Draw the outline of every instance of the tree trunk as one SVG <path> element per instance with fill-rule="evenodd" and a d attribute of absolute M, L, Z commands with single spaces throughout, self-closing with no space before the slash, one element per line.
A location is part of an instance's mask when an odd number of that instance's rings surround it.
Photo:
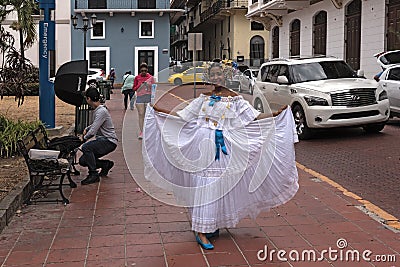
<path fill-rule="evenodd" d="M 24 45 L 23 34 L 22 29 L 19 29 L 20 41 L 19 39 L 20 45 L 20 51 L 21 57 L 22 69 L 25 69 L 25 60 L 24 49 Z"/>

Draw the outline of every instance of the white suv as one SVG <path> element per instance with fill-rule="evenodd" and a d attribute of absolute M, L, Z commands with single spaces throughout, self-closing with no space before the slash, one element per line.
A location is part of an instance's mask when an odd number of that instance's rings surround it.
<path fill-rule="evenodd" d="M 366 132 L 378 132 L 382 130 L 389 117 L 389 103 L 386 91 L 379 88 L 377 83 L 373 80 L 360 77 L 342 60 L 334 58 L 309 58 L 307 59 L 284 59 L 274 60 L 263 64 L 260 68 L 256 82 L 252 103 L 257 110 L 265 112 L 269 106 L 272 112 L 276 111 L 284 105 L 290 105 L 294 115 L 298 135 L 300 139 L 306 139 L 311 136 L 312 128 L 327 128 L 351 126 L 362 126 Z"/>

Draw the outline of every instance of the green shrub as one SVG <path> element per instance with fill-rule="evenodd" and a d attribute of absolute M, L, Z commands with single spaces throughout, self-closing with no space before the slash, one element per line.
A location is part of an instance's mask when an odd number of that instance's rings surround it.
<path fill-rule="evenodd" d="M 29 133 L 29 131 L 36 129 L 41 123 L 40 121 L 32 122 L 28 122 L 20 120 L 16 121 L 13 121 L 0 113 L 0 157 L 5 157 L 7 158 L 12 156 L 18 154 L 17 144 L 17 140 L 21 139 Z"/>
<path fill-rule="evenodd" d="M 38 96 L 39 94 L 39 83 L 29 83 L 25 84 L 26 88 L 25 95 L 28 96 Z"/>

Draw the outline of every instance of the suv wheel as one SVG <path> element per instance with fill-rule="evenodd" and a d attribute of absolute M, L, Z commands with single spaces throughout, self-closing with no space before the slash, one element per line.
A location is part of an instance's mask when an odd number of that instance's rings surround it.
<path fill-rule="evenodd" d="M 378 123 L 376 124 L 371 124 L 363 126 L 364 131 L 366 131 L 368 133 L 377 133 L 381 131 L 382 131 L 385 126 L 385 123 Z"/>
<path fill-rule="evenodd" d="M 254 104 L 254 108 L 258 111 L 262 113 L 264 113 L 264 110 L 262 102 L 260 99 L 256 99 Z"/>
<path fill-rule="evenodd" d="M 301 106 L 300 105 L 296 105 L 293 109 L 293 114 L 295 122 L 297 134 L 298 134 L 299 139 L 304 140 L 309 139 L 311 136 L 311 130 L 307 125 L 305 114 Z"/>
<path fill-rule="evenodd" d="M 182 84 L 182 80 L 180 78 L 176 78 L 174 81 L 174 85 L 181 85 Z"/>

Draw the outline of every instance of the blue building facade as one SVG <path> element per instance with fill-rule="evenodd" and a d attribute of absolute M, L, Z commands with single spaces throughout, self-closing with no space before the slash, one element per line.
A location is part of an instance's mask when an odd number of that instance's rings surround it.
<path fill-rule="evenodd" d="M 71 25 L 71 54 L 72 60 L 84 59 L 84 52 L 89 63 L 89 68 L 101 68 L 108 74 L 111 68 L 115 68 L 117 76 L 116 82 L 122 82 L 122 77 L 126 71 L 130 70 L 134 75 L 138 74 L 139 65 L 143 62 L 147 63 L 149 67 L 149 72 L 159 81 L 163 81 L 167 79 L 168 75 L 168 71 L 162 71 L 168 68 L 170 53 L 169 49 L 170 43 L 170 13 L 182 12 L 184 10 L 170 9 L 170 0 L 71 0 L 71 14 L 78 17 L 78 27 L 84 17 L 90 18 L 95 13 L 98 22 L 92 28 L 88 30 L 86 35 L 86 49 L 84 49 L 84 33 L 76 29 Z"/>

